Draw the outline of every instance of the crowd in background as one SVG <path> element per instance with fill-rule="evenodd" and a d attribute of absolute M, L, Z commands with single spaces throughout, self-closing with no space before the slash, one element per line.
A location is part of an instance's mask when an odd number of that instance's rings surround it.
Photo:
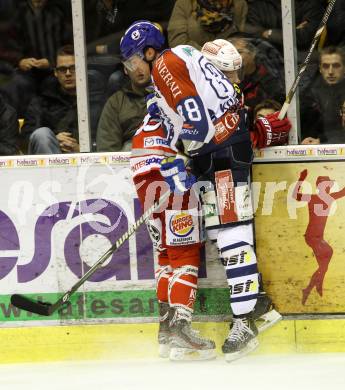
<path fill-rule="evenodd" d="M 250 114 L 248 120 L 252 121 L 258 116 L 279 110 L 285 98 L 285 91 L 281 4 L 279 0 L 84 0 L 91 134 L 93 151 L 127 151 L 131 149 L 131 139 L 146 113 L 145 95 L 150 91 L 150 70 L 148 65 L 131 72 L 123 67 L 119 53 L 119 42 L 126 28 L 136 20 L 147 19 L 159 24 L 165 33 L 168 48 L 185 43 L 200 49 L 205 42 L 219 38 L 231 40 L 242 56 L 244 65 L 244 78 L 240 85 Z M 73 43 L 72 13 L 70 0 L 0 0 L 0 155 L 66 153 L 79 152 L 75 65 Z M 301 131 L 300 144 L 333 143 L 345 143 L 345 24 L 345 0 L 337 0 L 310 64 L 301 81 L 299 90 Z M 295 0 L 296 43 L 299 63 L 303 62 L 327 5 L 327 0 Z"/>

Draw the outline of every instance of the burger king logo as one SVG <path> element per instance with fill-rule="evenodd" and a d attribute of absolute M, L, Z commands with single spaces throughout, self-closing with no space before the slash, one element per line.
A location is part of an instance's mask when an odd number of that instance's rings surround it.
<path fill-rule="evenodd" d="M 194 229 L 193 223 L 193 219 L 191 215 L 187 213 L 183 212 L 181 212 L 181 213 L 173 215 L 170 220 L 170 230 L 172 234 L 178 237 L 185 237 L 191 233 Z"/>

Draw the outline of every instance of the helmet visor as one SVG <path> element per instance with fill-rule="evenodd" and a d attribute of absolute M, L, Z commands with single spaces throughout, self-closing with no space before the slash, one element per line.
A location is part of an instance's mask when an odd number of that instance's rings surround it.
<path fill-rule="evenodd" d="M 136 53 L 123 62 L 124 65 L 127 70 L 132 72 L 136 70 L 141 67 L 143 67 L 146 62 L 145 61 L 143 57 L 144 56 L 139 53 Z"/>
<path fill-rule="evenodd" d="M 230 71 L 226 71 L 224 70 L 222 71 L 229 80 L 230 82 L 235 83 L 239 83 L 243 81 L 244 79 L 244 68 L 242 65 L 241 68 L 236 70 Z"/>

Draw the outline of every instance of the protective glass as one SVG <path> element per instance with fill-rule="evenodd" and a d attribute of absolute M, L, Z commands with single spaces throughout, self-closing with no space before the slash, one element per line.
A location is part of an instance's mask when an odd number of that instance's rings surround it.
<path fill-rule="evenodd" d="M 135 54 L 123 62 L 124 65 L 126 69 L 132 72 L 141 67 L 145 64 L 145 61 L 143 55 L 139 53 L 138 53 L 136 54 Z"/>

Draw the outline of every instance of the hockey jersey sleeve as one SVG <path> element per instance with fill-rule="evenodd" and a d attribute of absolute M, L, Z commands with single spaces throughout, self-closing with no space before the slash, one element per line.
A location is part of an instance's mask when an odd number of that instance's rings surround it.
<path fill-rule="evenodd" d="M 133 178 L 142 175 L 146 175 L 153 171 L 159 171 L 161 167 L 161 161 L 165 158 L 175 156 L 177 152 L 168 142 L 165 137 L 165 133 L 160 120 L 159 119 L 150 117 L 150 115 L 146 115 L 141 125 L 135 134 L 132 139 L 132 147 L 130 161 L 130 165 Z"/>
<path fill-rule="evenodd" d="M 167 49 L 156 61 L 152 73 L 153 80 L 159 92 L 163 97 L 168 105 L 182 120 L 185 125 L 180 135 L 181 139 L 203 142 L 210 140 L 210 131 L 213 135 L 214 131 L 212 122 L 203 101 L 199 95 L 196 87 L 190 76 L 190 71 L 183 60 L 172 51 Z"/>

